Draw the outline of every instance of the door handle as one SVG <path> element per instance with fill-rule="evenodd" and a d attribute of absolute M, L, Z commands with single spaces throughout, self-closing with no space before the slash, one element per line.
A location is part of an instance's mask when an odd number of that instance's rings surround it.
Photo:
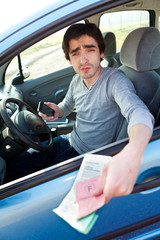
<path fill-rule="evenodd" d="M 152 191 L 159 190 L 160 184 L 160 177 L 157 178 L 151 181 L 144 183 L 139 184 L 135 184 L 135 185 L 131 193 L 131 194 L 136 193 L 137 193 L 153 189 L 153 188 L 157 188 Z"/>

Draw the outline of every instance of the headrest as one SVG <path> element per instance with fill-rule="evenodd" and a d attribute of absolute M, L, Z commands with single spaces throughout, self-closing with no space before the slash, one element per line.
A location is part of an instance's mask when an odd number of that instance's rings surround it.
<path fill-rule="evenodd" d="M 139 28 L 131 32 L 126 38 L 122 46 L 120 54 L 120 59 L 123 65 L 130 67 L 138 71 L 146 71 L 156 69 L 160 66 L 160 33 L 157 28 L 151 27 L 142 27 L 144 28 Z"/>
<path fill-rule="evenodd" d="M 104 57 L 107 57 L 112 56 L 116 54 L 116 38 L 113 32 L 106 32 L 104 33 L 103 34 L 104 40 L 105 42 L 105 46 Z"/>

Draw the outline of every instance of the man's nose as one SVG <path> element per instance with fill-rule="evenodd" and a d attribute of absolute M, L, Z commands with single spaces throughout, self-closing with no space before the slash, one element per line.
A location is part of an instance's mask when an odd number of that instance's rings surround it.
<path fill-rule="evenodd" d="M 84 64 L 85 63 L 89 60 L 88 59 L 86 52 L 83 52 L 81 55 L 81 57 L 80 62 Z"/>

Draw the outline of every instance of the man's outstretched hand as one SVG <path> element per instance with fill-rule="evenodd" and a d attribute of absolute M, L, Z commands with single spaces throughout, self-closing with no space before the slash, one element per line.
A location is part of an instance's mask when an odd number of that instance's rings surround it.
<path fill-rule="evenodd" d="M 103 191 L 105 198 L 105 203 L 108 203 L 112 197 L 114 197 L 131 194 L 138 174 L 139 168 L 142 162 L 145 149 L 150 139 L 152 133 L 150 129 L 146 126 L 141 124 L 137 124 L 130 129 L 129 138 L 129 143 L 125 146 L 123 150 L 113 157 L 108 164 L 104 167 L 101 179 L 97 188 L 94 194 L 97 195 L 101 194 Z"/>

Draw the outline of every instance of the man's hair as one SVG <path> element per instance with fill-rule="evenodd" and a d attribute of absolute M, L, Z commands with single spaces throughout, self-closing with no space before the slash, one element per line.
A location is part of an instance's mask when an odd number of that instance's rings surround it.
<path fill-rule="evenodd" d="M 69 27 L 66 32 L 63 39 L 62 46 L 65 56 L 67 60 L 70 60 L 69 53 L 69 41 L 72 39 L 77 39 L 83 35 L 87 35 L 93 38 L 94 38 L 98 45 L 101 54 L 102 52 L 103 54 L 105 47 L 104 39 L 100 30 L 96 25 L 92 23 L 88 23 L 84 24 L 82 23 L 78 23 L 80 24 L 75 24 Z"/>

